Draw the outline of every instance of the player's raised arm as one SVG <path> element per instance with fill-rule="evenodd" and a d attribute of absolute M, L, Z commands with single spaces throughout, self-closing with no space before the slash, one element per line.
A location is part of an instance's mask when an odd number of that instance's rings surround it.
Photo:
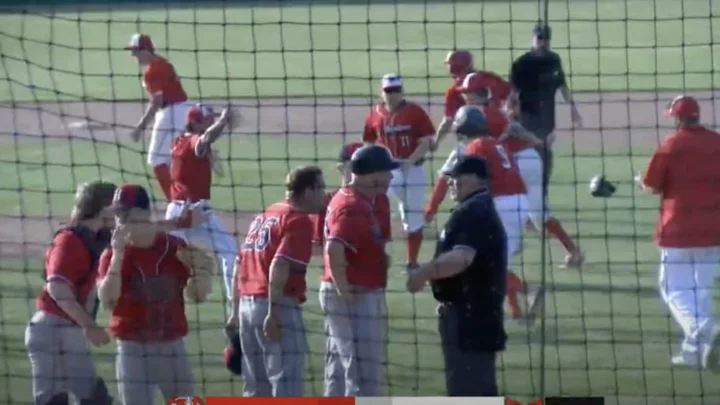
<path fill-rule="evenodd" d="M 111 311 L 113 310 L 121 293 L 122 281 L 121 271 L 123 266 L 125 251 L 125 245 L 129 235 L 127 228 L 123 225 L 118 225 L 114 231 L 111 241 L 111 250 L 106 250 L 100 258 L 99 267 L 99 273 L 103 275 L 98 284 L 98 297 L 104 308 Z"/>
<path fill-rule="evenodd" d="M 225 128 L 233 125 L 235 118 L 233 111 L 227 107 L 220 114 L 211 126 L 207 128 L 198 140 L 195 146 L 195 151 L 197 156 L 202 156 L 208 151 L 210 146 L 221 136 Z M 215 119 L 216 115 L 211 110 L 204 106 L 205 111 L 199 111 L 202 117 Z"/>

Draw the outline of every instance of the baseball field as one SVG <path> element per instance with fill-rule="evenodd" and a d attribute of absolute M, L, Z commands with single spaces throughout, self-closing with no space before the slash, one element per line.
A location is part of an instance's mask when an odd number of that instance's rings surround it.
<path fill-rule="evenodd" d="M 131 142 L 128 134 L 142 113 L 144 95 L 136 62 L 122 48 L 133 32 L 150 33 L 160 51 L 172 60 L 193 100 L 234 104 L 244 119 L 236 132 L 217 143 L 227 172 L 213 187 L 213 204 L 229 228 L 242 238 L 250 218 L 267 204 L 282 198 L 284 174 L 293 166 L 315 162 L 325 168 L 329 184 L 337 185 L 333 161 L 342 142 L 359 139 L 363 121 L 383 73 L 396 72 L 404 75 L 409 98 L 426 106 L 436 122 L 442 115 L 442 92 L 450 83 L 442 62 L 447 50 L 460 46 L 474 51 L 477 67 L 506 74 L 512 59 L 526 50 L 538 11 L 537 1 L 489 1 L 479 2 L 368 4 L 293 1 L 283 7 L 270 0 L 263 5 L 183 6 L 97 6 L 79 13 L 76 7 L 31 8 L 0 14 L 0 363 L 0 404 L 30 404 L 31 382 L 23 340 L 25 324 L 34 310 L 33 299 L 41 286 L 43 255 L 53 231 L 68 216 L 76 184 L 98 178 L 119 183 L 134 182 L 157 189 L 145 163 L 145 144 Z M 718 16 L 720 0 L 668 0 L 550 1 L 553 47 L 561 55 L 584 121 L 584 128 L 571 130 L 568 107 L 559 105 L 555 169 L 550 190 L 552 210 L 585 249 L 588 263 L 581 272 L 559 268 L 563 251 L 551 240 L 544 263 L 541 259 L 541 237 L 529 233 L 514 268 L 536 283 L 545 273 L 550 291 L 544 328 L 508 324 L 509 344 L 498 365 L 502 392 L 522 400 L 534 399 L 543 390 L 548 395 L 605 395 L 608 404 L 698 405 L 720 403 L 720 378 L 707 372 L 672 369 L 668 362 L 681 337 L 656 293 L 658 253 L 651 240 L 658 208 L 657 199 L 637 192 L 631 178 L 643 169 L 653 149 L 669 129 L 660 111 L 681 89 L 701 99 L 702 121 L 712 127 L 719 112 L 713 89 L 720 74 Z M 390 315 L 388 396 L 439 396 L 445 393 L 433 300 L 428 291 L 412 296 L 404 290 L 404 250 L 402 227 L 395 221 L 394 265 L 388 295 Z M 242 379 L 232 378 L 221 363 L 224 314 L 219 277 L 212 302 L 187 308 L 193 324 L 188 343 L 201 395 L 240 395 Z M 308 394 L 322 394 L 323 331 L 316 293 L 320 271 L 317 259 L 309 273 L 311 291 L 305 312 L 311 355 L 307 378 Z M 603 172 L 619 189 L 611 199 L 593 199 L 587 190 L 590 177 Z M 114 386 L 114 345 L 95 351 L 100 373 Z M 428 180 L 433 182 L 450 146 L 450 141 L 428 163 Z M 422 256 L 431 256 L 436 225 L 429 224 Z M 99 121 L 105 129 L 89 130 L 74 126 L 74 122 Z"/>

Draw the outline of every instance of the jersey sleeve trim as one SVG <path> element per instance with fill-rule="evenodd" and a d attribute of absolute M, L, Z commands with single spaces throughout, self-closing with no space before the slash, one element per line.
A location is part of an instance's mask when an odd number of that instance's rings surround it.
<path fill-rule="evenodd" d="M 477 249 L 473 247 L 468 245 L 459 244 L 453 246 L 453 250 L 464 250 L 474 252 L 476 252 Z"/>
<path fill-rule="evenodd" d="M 279 254 L 281 255 L 276 255 L 275 258 L 281 258 L 300 264 L 305 266 L 309 265 L 309 262 L 303 261 L 284 254 Z"/>
<path fill-rule="evenodd" d="M 326 239 L 328 240 L 326 241 L 337 241 L 341 243 L 354 252 L 357 252 L 357 250 L 353 245 L 346 241 L 338 237 L 330 237 Z"/>
<path fill-rule="evenodd" d="M 66 283 L 73 288 L 75 288 L 75 284 L 69 279 L 61 275 L 55 274 L 54 275 L 50 275 L 46 280 L 47 282 L 56 281 L 60 281 Z"/>

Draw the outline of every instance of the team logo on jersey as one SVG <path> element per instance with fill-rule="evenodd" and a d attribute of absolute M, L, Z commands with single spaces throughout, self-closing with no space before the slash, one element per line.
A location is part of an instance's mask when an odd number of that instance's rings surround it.
<path fill-rule="evenodd" d="M 406 132 L 411 130 L 413 126 L 407 125 L 386 125 L 384 128 L 385 134 L 390 135 Z"/>
<path fill-rule="evenodd" d="M 168 403 L 168 405 L 205 405 L 204 401 L 199 397 L 175 397 L 177 398 L 172 398 Z"/>

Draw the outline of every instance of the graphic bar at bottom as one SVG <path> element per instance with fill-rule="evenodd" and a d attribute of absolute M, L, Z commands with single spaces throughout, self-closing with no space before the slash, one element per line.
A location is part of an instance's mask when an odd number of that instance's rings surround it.
<path fill-rule="evenodd" d="M 310 398 L 306 397 L 300 398 L 240 398 L 218 397 L 208 397 L 205 402 L 206 405 L 504 405 L 506 401 L 501 397 L 486 397 L 482 398 L 460 397 L 409 397 L 347 398 Z"/>

